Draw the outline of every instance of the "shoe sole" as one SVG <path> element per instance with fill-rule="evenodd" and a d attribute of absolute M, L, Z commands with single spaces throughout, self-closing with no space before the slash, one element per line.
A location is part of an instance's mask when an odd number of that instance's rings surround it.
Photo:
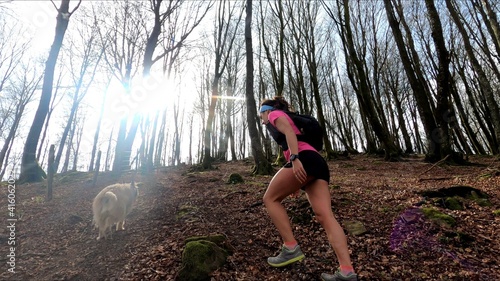
<path fill-rule="evenodd" d="M 267 263 L 273 267 L 283 267 L 296 262 L 303 260 L 305 257 L 305 255 L 300 255 L 302 256 L 299 256 L 289 260 L 282 263 L 277 264 L 269 263 L 269 262 Z"/>

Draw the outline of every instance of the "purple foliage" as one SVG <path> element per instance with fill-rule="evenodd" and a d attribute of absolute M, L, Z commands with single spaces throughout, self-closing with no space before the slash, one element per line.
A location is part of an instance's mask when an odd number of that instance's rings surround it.
<path fill-rule="evenodd" d="M 472 271 L 478 271 L 478 267 L 473 265 L 468 261 L 457 256 L 457 254 L 444 248 L 438 241 L 435 235 L 431 233 L 429 225 L 425 223 L 425 217 L 421 209 L 417 207 L 410 207 L 403 212 L 395 221 L 393 225 L 393 229 L 390 236 L 390 248 L 394 253 L 401 254 L 406 254 L 422 250 L 436 253 L 440 253 L 452 259 L 457 262 L 466 269 Z M 485 277 L 481 276 L 481 280 Z"/>

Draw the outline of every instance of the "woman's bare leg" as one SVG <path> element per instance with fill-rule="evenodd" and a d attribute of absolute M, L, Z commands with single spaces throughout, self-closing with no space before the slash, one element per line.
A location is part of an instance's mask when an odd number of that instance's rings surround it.
<path fill-rule="evenodd" d="M 295 178 L 292 168 L 281 168 L 271 181 L 265 194 L 264 193 L 263 201 L 271 220 L 278 230 L 284 242 L 295 240 L 288 215 L 285 209 L 281 203 L 281 201 L 291 194 L 297 191 L 301 186 L 300 182 Z"/>
<path fill-rule="evenodd" d="M 334 250 L 340 265 L 347 266 L 352 266 L 347 244 L 347 239 L 341 226 L 335 218 L 331 208 L 331 195 L 328 188 L 328 183 L 323 180 L 316 180 L 308 185 L 306 192 L 309 201 L 315 214 L 317 220 L 318 220 L 325 230 L 329 241 Z"/>

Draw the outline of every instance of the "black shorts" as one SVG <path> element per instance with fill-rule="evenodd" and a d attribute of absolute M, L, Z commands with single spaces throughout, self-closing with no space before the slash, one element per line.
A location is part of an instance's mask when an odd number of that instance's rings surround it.
<path fill-rule="evenodd" d="M 330 173 L 328 165 L 324 158 L 316 151 L 308 150 L 303 151 L 299 152 L 299 158 L 308 176 L 312 176 L 316 179 L 323 179 L 329 183 L 330 179 Z M 284 167 L 287 168 L 293 167 L 290 161 L 289 163 L 285 164 Z"/>

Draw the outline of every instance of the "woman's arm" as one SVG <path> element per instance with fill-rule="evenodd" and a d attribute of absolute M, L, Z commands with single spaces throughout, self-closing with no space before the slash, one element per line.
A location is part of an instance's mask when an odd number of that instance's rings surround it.
<path fill-rule="evenodd" d="M 298 142 L 297 137 L 291 125 L 288 121 L 285 116 L 279 116 L 275 121 L 275 127 L 282 133 L 286 136 L 287 146 L 288 144 L 288 149 L 290 150 L 290 154 L 298 154 Z"/>
<path fill-rule="evenodd" d="M 285 116 L 279 116 L 275 121 L 275 126 L 281 133 L 285 134 L 287 143 L 290 153 L 289 155 L 294 154 L 298 155 L 299 151 L 298 150 L 298 142 L 297 137 L 291 125 L 288 121 Z M 307 178 L 307 174 L 304 169 L 302 163 L 299 158 L 292 162 L 293 170 L 296 178 L 302 183 L 306 182 Z"/>

